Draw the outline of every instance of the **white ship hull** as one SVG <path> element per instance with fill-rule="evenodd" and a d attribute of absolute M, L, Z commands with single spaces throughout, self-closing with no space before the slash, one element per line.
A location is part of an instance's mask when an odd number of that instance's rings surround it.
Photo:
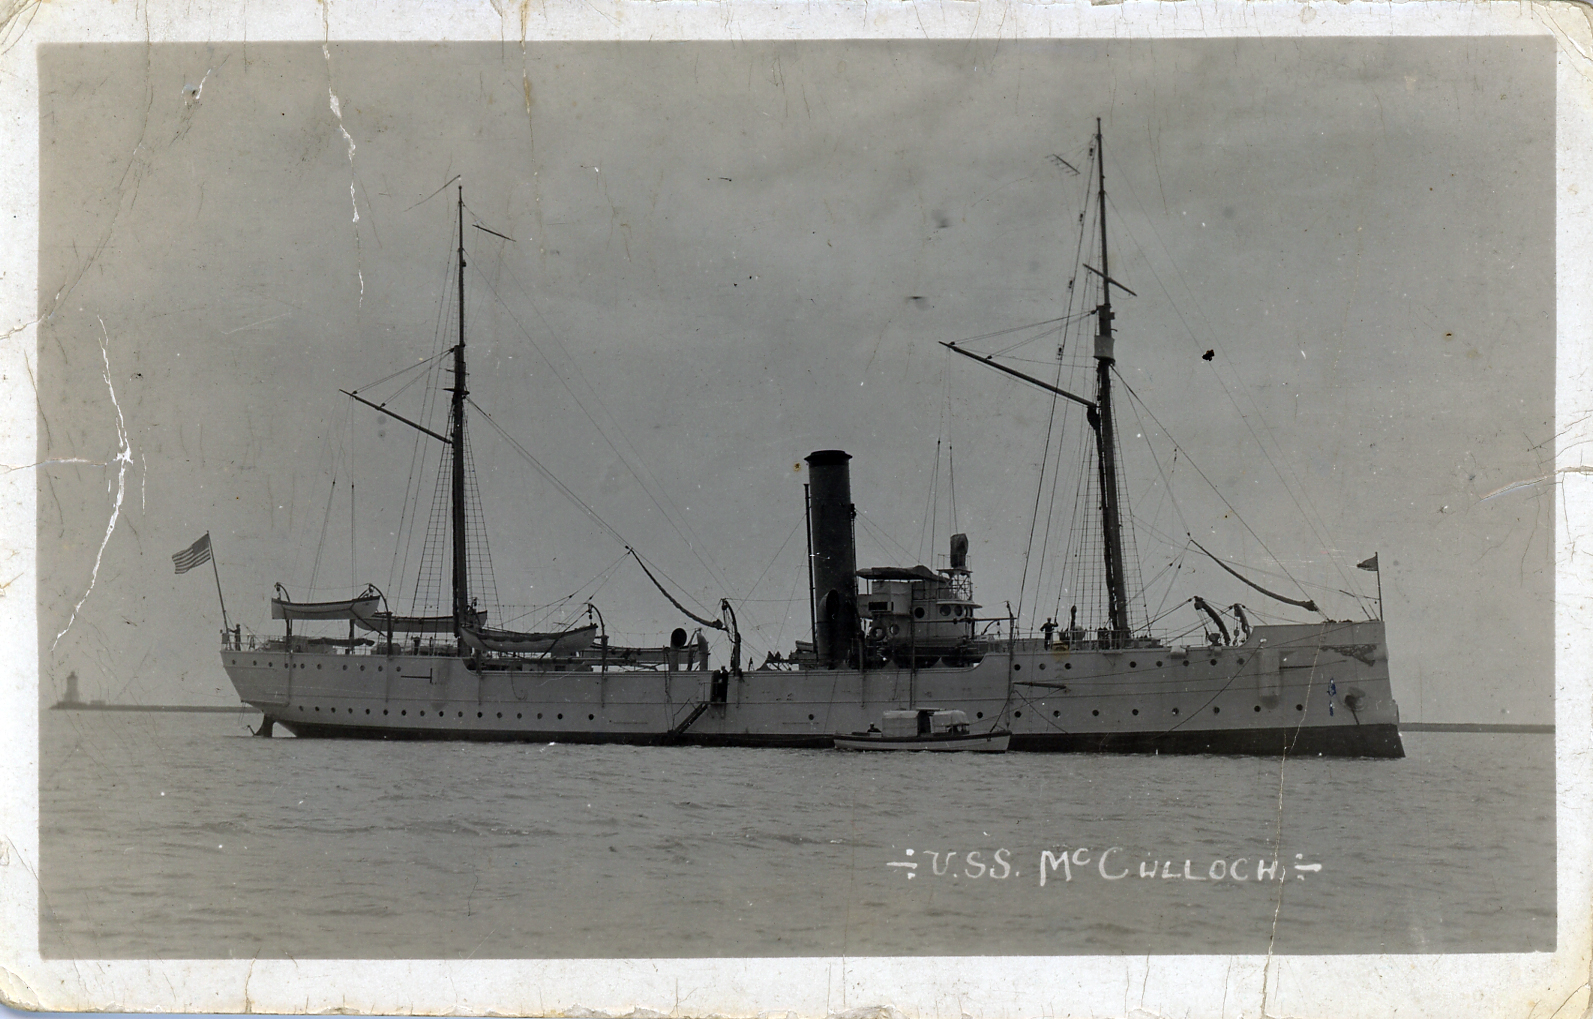
<path fill-rule="evenodd" d="M 1117 650 L 1069 650 L 1032 639 L 994 645 L 977 664 L 968 667 L 754 670 L 737 677 L 706 671 L 558 669 L 499 660 L 474 671 L 468 659 L 439 655 L 345 653 L 280 646 L 222 650 L 223 664 L 243 701 L 263 711 L 266 720 L 302 737 L 830 747 L 835 733 L 864 729 L 884 712 L 927 702 L 1011 729 L 1011 750 L 1168 753 L 1308 754 L 1403 757 L 1382 621 L 1256 627 L 1243 646 L 1207 648 L 1142 647 Z"/>

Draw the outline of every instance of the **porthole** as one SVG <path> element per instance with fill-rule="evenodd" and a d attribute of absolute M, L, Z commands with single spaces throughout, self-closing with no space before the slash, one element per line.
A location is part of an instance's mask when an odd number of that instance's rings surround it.
<path fill-rule="evenodd" d="M 424 717 L 426 711 L 422 710 L 419 713 L 420 716 Z"/>
<path fill-rule="evenodd" d="M 319 663 L 317 663 L 317 670 L 321 670 L 323 666 Z"/>
<path fill-rule="evenodd" d="M 258 661 L 256 660 L 252 660 L 251 664 L 256 666 L 258 665 Z"/>
<path fill-rule="evenodd" d="M 897 624 L 892 624 L 889 629 L 889 633 L 893 636 L 899 634 L 900 630 L 900 626 Z"/>
<path fill-rule="evenodd" d="M 983 717 L 983 712 L 981 711 L 976 713 L 976 717 L 982 719 Z"/>
<path fill-rule="evenodd" d="M 1183 667 L 1189 667 L 1190 665 L 1189 660 L 1185 659 L 1182 663 Z"/>
<path fill-rule="evenodd" d="M 297 709 L 297 710 L 302 711 L 301 712 L 305 710 L 303 706 L 304 705 L 299 705 Z"/>
<path fill-rule="evenodd" d="M 237 660 L 233 659 L 235 660 L 229 660 L 230 664 L 236 665 L 237 664 Z"/>
<path fill-rule="evenodd" d="M 1014 714 L 1014 718 L 1022 718 L 1022 712 L 1017 710 Z"/>
<path fill-rule="evenodd" d="M 1038 669 L 1042 671 L 1046 669 L 1046 663 L 1042 662 L 1038 664 Z"/>
<path fill-rule="evenodd" d="M 1020 671 L 1022 667 L 1020 663 L 1013 663 L 1012 667 L 1013 671 Z"/>
<path fill-rule="evenodd" d="M 383 672 L 384 671 L 384 667 L 379 665 L 377 668 L 378 673 L 379 672 Z"/>
<path fill-rule="evenodd" d="M 1128 667 L 1133 668 L 1137 667 L 1137 662 L 1131 660 Z"/>
<path fill-rule="evenodd" d="M 589 721 L 595 720 L 595 716 L 593 714 L 589 714 L 588 717 Z"/>
<path fill-rule="evenodd" d="M 497 712 L 496 717 L 501 719 L 503 717 L 502 712 Z"/>
<path fill-rule="evenodd" d="M 389 714 L 389 713 L 388 709 L 384 709 L 382 713 L 385 716 Z"/>
<path fill-rule="evenodd" d="M 1161 668 L 1163 666 L 1163 662 L 1159 660 L 1155 663 L 1155 664 L 1157 668 Z"/>
<path fill-rule="evenodd" d="M 268 662 L 268 667 L 273 668 L 274 668 L 274 662 Z"/>
<path fill-rule="evenodd" d="M 943 604 L 939 606 L 940 614 L 944 617 L 949 617 L 951 613 L 951 606 Z"/>
<path fill-rule="evenodd" d="M 315 706 L 313 711 L 319 712 L 320 710 L 319 706 Z"/>
<path fill-rule="evenodd" d="M 1254 705 L 1254 712 L 1258 713 L 1262 710 L 1260 705 Z"/>
<path fill-rule="evenodd" d="M 1071 664 L 1072 663 L 1068 662 L 1063 664 L 1063 668 L 1066 670 L 1071 670 Z"/>
<path fill-rule="evenodd" d="M 1099 716 L 1099 711 L 1097 710 L 1092 710 L 1092 716 Z"/>
<path fill-rule="evenodd" d="M 1243 665 L 1246 660 L 1242 657 L 1238 657 L 1236 661 L 1238 665 Z"/>
<path fill-rule="evenodd" d="M 562 720 L 563 716 L 562 713 L 558 713 L 556 717 L 558 720 Z"/>
<path fill-rule="evenodd" d="M 815 720 L 815 715 L 810 713 L 808 716 L 808 720 L 811 721 Z"/>
<path fill-rule="evenodd" d="M 1299 711 L 1303 711 L 1303 705 L 1301 704 L 1297 704 L 1296 706 L 1296 710 Z"/>
<path fill-rule="evenodd" d="M 922 619 L 925 614 L 925 609 L 922 606 L 914 608 L 913 612 L 914 618 Z"/>
<path fill-rule="evenodd" d="M 463 713 L 464 712 L 460 711 L 457 713 L 457 717 L 461 718 L 463 717 Z"/>
<path fill-rule="evenodd" d="M 342 667 L 343 672 L 344 671 L 348 671 L 348 667 L 345 663 Z"/>
<path fill-rule="evenodd" d="M 1133 708 L 1131 714 L 1136 716 L 1140 713 L 1139 709 L 1135 708 L 1134 710 Z"/>
<path fill-rule="evenodd" d="M 954 607 L 954 615 L 959 617 L 963 615 L 964 611 L 963 606 L 959 605 Z"/>
<path fill-rule="evenodd" d="M 1209 664 L 1212 666 L 1217 666 L 1217 659 L 1214 658 L 1209 660 Z"/>
<path fill-rule="evenodd" d="M 477 717 L 479 718 L 483 717 L 483 713 L 478 711 L 477 713 Z"/>
<path fill-rule="evenodd" d="M 403 709 L 402 711 L 401 709 L 401 716 L 407 716 L 407 709 Z"/>
<path fill-rule="evenodd" d="M 1180 713 L 1180 709 L 1177 707 L 1172 707 L 1172 714 L 1177 715 Z"/>
<path fill-rule="evenodd" d="M 523 718 L 523 714 L 521 713 L 516 713 L 516 717 L 517 719 L 521 719 Z"/>
<path fill-rule="evenodd" d="M 1060 713 L 1059 710 L 1053 710 L 1053 717 L 1058 717 Z"/>
<path fill-rule="evenodd" d="M 1214 714 L 1220 714 L 1220 706 L 1213 706 L 1212 710 Z"/>
<path fill-rule="evenodd" d="M 359 666 L 359 671 L 365 671 L 365 667 L 363 664 Z"/>
<path fill-rule="evenodd" d="M 537 716 L 537 720 L 538 718 L 539 720 L 543 718 L 543 714 L 538 712 Z"/>

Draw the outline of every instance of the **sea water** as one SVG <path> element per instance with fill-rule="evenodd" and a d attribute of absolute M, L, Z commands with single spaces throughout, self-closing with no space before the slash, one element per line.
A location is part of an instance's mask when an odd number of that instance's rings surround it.
<path fill-rule="evenodd" d="M 1264 759 L 1210 756 L 871 754 L 808 750 L 257 739 L 248 731 L 259 715 L 44 712 L 41 719 L 40 946 L 45 957 L 254 957 L 405 958 L 1111 954 L 1505 952 L 1553 950 L 1556 941 L 1552 735 L 1407 733 L 1405 760 Z"/>

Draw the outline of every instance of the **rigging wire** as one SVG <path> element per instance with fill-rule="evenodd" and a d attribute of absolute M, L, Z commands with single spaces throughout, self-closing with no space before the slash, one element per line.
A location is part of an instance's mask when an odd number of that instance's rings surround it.
<path fill-rule="evenodd" d="M 706 548 L 691 530 L 690 524 L 670 497 L 668 492 L 646 468 L 645 460 L 635 448 L 580 369 L 579 364 L 569 354 L 533 298 L 527 293 L 528 302 L 550 336 L 569 360 L 571 366 L 603 413 L 612 423 L 621 440 L 630 450 L 637 463 L 623 453 L 577 394 L 565 375 L 536 341 L 512 308 L 503 300 L 490 280 L 478 270 L 478 275 L 526 340 L 536 350 L 600 436 L 636 480 L 665 521 L 692 553 L 704 570 L 727 591 L 733 588 L 711 563 Z M 667 502 L 674 513 L 664 507 Z"/>
<path fill-rule="evenodd" d="M 860 512 L 855 519 L 862 523 L 865 533 L 874 538 L 888 554 L 892 551 L 886 545 L 895 547 L 905 561 L 913 558 L 913 554 L 881 527 L 871 521 L 867 515 Z"/>
<path fill-rule="evenodd" d="M 917 559 L 921 562 L 925 559 L 926 537 L 930 547 L 933 547 L 936 528 L 936 518 L 938 506 L 938 480 L 940 463 L 941 439 L 937 438 L 935 460 L 927 493 L 925 510 L 921 516 L 921 525 L 919 538 Z M 944 418 L 941 423 L 943 432 Z"/>
<path fill-rule="evenodd" d="M 467 397 L 466 402 L 479 413 L 508 445 L 550 483 L 622 546 L 630 547 L 625 538 L 572 490 L 560 480 L 472 399 Z"/>
<path fill-rule="evenodd" d="M 1261 436 L 1257 432 L 1250 416 L 1244 413 L 1225 380 L 1214 372 L 1213 376 L 1273 471 L 1282 483 L 1284 490 L 1322 548 L 1332 547 L 1324 536 L 1325 522 L 1291 466 L 1286 473 L 1273 458 Z M 1133 186 L 1131 176 L 1124 173 L 1124 179 L 1134 200 L 1139 206 L 1149 228 L 1172 266 L 1172 270 L 1184 287 L 1200 316 L 1207 321 L 1207 332 L 1213 333 L 1202 306 L 1166 246 Z M 1261 418 L 1261 424 L 1279 455 L 1288 465 L 1288 458 L 1284 457 L 1282 448 L 1255 399 L 1252 388 L 1241 384 L 1241 388 L 1248 397 L 1254 416 Z M 1152 263 L 1147 259 L 1146 264 L 1189 337 L 1198 343 L 1193 331 Z M 1328 558 L 1346 586 L 1353 586 L 1341 562 L 1335 557 Z M 1242 384 L 1237 368 L 1224 349 L 1223 360 Z M 1140 244 L 1122 215 L 1125 228 L 1135 243 Z"/>
<path fill-rule="evenodd" d="M 1066 321 L 1068 317 L 1064 316 L 1038 322 L 1019 325 L 960 339 L 958 343 L 972 343 L 1008 335 L 1026 330 L 1038 328 L 1044 326 L 1054 326 Z M 1021 346 L 1032 341 L 1038 337 L 1032 337 L 1019 342 L 1016 346 Z M 1005 353 L 1004 349 L 996 353 Z"/>
<path fill-rule="evenodd" d="M 1245 520 L 1188 453 L 1178 444 L 1164 424 L 1160 421 L 1129 384 L 1119 376 L 1124 388 L 1158 427 L 1172 445 L 1183 454 L 1184 458 L 1229 510 L 1240 524 L 1283 571 L 1285 576 L 1305 593 L 1304 587 L 1287 569 L 1281 560 Z"/>
<path fill-rule="evenodd" d="M 1062 408 L 1062 421 L 1058 422 L 1059 394 L 1052 392 L 1034 504 L 1028 538 L 1025 550 L 1016 617 L 1021 619 L 1028 588 L 1027 579 L 1040 512 L 1040 504 L 1045 492 L 1045 475 L 1050 462 L 1050 452 L 1053 435 L 1067 419 L 1066 408 Z M 1073 302 L 1078 295 L 1076 286 L 1077 268 L 1081 263 L 1085 235 L 1081 215 L 1072 273 L 1068 283 L 1064 317 L 1056 321 L 1061 323 L 1057 331 L 1064 339 L 1057 349 L 1055 387 L 1061 388 L 1066 346 L 1067 326 L 1082 320 L 1083 312 L 1074 313 Z M 1045 531 L 1036 565 L 1037 589 L 1043 572 L 1052 516 L 1048 512 Z M 1054 499 L 1055 481 L 1060 472 L 1060 455 L 1057 470 L 1053 475 L 1052 495 Z M 1095 151 L 1091 145 L 1089 166 L 1093 171 Z M 1086 191 L 1082 200 L 1082 207 L 1087 208 L 1089 199 Z M 1057 448 L 1060 454 L 1060 436 Z"/>
<path fill-rule="evenodd" d="M 755 593 L 770 570 L 804 522 L 801 518 L 794 522 L 792 529 L 760 573 L 745 598 L 739 600 L 743 602 L 749 602 L 754 600 L 751 596 Z"/>
<path fill-rule="evenodd" d="M 318 574 L 325 543 L 337 485 L 337 478 L 334 472 L 329 492 L 322 526 L 310 575 L 309 588 L 311 592 L 315 592 Z"/>
<path fill-rule="evenodd" d="M 452 351 L 452 347 L 447 350 L 441 351 L 414 364 L 398 370 L 362 386 L 354 387 L 351 391 L 357 393 L 383 384 L 409 372 L 413 372 L 426 367 Z"/>
<path fill-rule="evenodd" d="M 547 602 L 528 606 L 511 606 L 517 609 L 524 609 L 511 616 L 505 613 L 502 623 L 503 627 L 513 627 L 530 618 L 533 627 L 542 625 L 541 621 L 552 615 L 553 611 L 578 599 L 584 602 L 592 600 L 596 594 L 608 581 L 617 569 L 629 556 L 622 551 L 601 570 L 568 594 Z"/>
<path fill-rule="evenodd" d="M 949 436 L 947 442 L 948 482 L 951 516 L 951 533 L 956 535 L 959 531 L 956 497 L 954 457 L 954 447 Z M 948 433 L 950 429 L 950 422 L 948 417 Z"/>
<path fill-rule="evenodd" d="M 409 469 L 397 533 L 403 537 L 395 546 L 388 581 L 389 590 L 397 590 L 407 577 L 417 529 L 426 467 L 431 458 L 428 438 L 417 431 L 414 436 Z M 434 354 L 426 360 L 432 362 L 432 367 L 425 374 L 427 384 L 422 394 L 420 421 L 430 421 L 440 387 L 436 385 L 442 355 L 452 348 L 444 339 L 448 308 L 455 302 L 454 287 L 447 285 L 455 272 L 452 240 L 442 262 L 441 291 L 446 297 L 439 304 L 432 344 Z M 419 573 L 425 566 L 417 562 L 417 590 Z M 443 454 L 438 451 L 438 463 L 441 470 Z"/>

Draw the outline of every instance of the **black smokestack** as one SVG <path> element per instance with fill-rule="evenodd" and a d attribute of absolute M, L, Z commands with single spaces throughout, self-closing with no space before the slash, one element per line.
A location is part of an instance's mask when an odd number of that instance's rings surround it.
<path fill-rule="evenodd" d="M 810 469 L 809 522 L 812 553 L 812 591 L 815 624 L 814 641 L 817 660 L 822 665 L 836 666 L 853 658 L 859 629 L 856 596 L 856 564 L 853 530 L 854 507 L 851 500 L 848 463 L 850 455 L 837 449 L 812 452 L 806 459 Z"/>

